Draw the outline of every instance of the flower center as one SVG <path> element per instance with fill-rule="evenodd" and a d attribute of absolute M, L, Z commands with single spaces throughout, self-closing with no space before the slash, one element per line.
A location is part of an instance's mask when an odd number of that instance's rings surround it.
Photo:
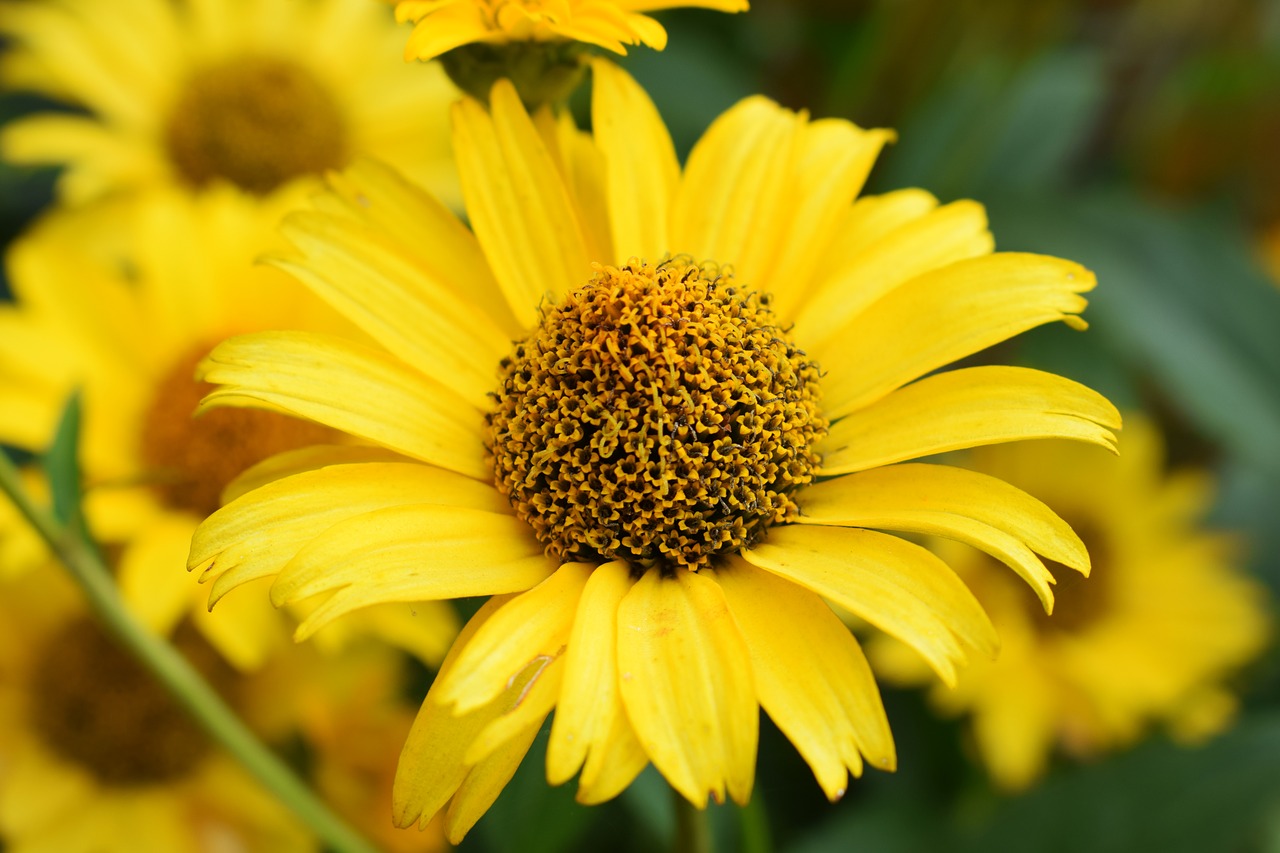
<path fill-rule="evenodd" d="M 218 408 L 193 418 L 198 403 L 214 386 L 194 381 L 195 366 L 211 347 L 202 347 L 180 360 L 157 385 L 151 406 L 144 419 L 141 432 L 141 451 L 147 478 L 167 505 L 205 517 L 221 507 L 221 493 L 228 483 L 250 466 L 280 452 L 333 441 L 334 431 L 310 422 L 267 411 L 245 408 Z"/>
<path fill-rule="evenodd" d="M 768 306 L 768 297 L 736 286 L 728 272 L 681 257 L 655 265 L 633 262 L 620 268 L 598 266 L 596 276 L 558 305 L 543 310 L 540 324 L 502 363 L 496 409 L 487 417 L 487 443 L 493 455 L 496 483 L 555 559 L 626 560 L 639 567 L 700 568 L 715 556 L 750 545 L 770 526 L 797 511 L 790 493 L 812 481 L 820 460 L 813 449 L 828 427 L 818 410 L 818 367 L 797 348 Z"/>
<path fill-rule="evenodd" d="M 199 70 L 190 77 L 173 108 L 165 137 L 169 154 L 179 173 L 197 187 L 221 177 L 252 193 L 264 194 L 295 177 L 342 166 L 347 160 L 347 123 L 328 89 L 307 70 L 291 62 L 265 57 L 243 57 Z"/>
<path fill-rule="evenodd" d="M 71 621 L 49 639 L 38 656 L 31 684 L 32 726 L 49 749 L 65 759 L 89 770 L 102 783 L 120 786 L 150 784 L 177 778 L 192 768 L 209 750 L 207 738 L 146 670 L 111 640 L 88 616 Z M 180 629 L 174 641 L 194 665 L 225 694 L 234 682 L 234 674 L 191 629 Z"/>

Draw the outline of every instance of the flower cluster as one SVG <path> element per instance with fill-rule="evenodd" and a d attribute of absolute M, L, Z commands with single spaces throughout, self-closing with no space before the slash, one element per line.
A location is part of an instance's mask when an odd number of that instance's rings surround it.
<path fill-rule="evenodd" d="M 1115 462 L 1120 413 L 1102 394 L 1054 372 L 1001 363 L 999 346 L 1042 325 L 1079 329 L 1095 276 L 1081 264 L 1038 253 L 996 252 L 983 206 L 910 189 L 863 194 L 875 162 L 896 134 L 745 97 L 714 119 L 684 160 L 647 90 L 615 62 L 633 44 L 663 49 L 668 33 L 648 13 L 682 4 L 661 0 L 402 0 L 392 9 L 367 0 L 134 0 L 119 7 L 64 0 L 5 6 L 6 85 L 68 102 L 77 112 L 36 111 L 0 130 L 0 150 L 13 163 L 59 165 L 58 206 L 7 249 L 13 299 L 0 305 L 0 440 L 35 460 L 8 488 L 20 506 L 46 499 L 110 588 L 107 624 L 165 638 L 261 739 L 301 750 L 297 766 L 341 814 L 389 849 L 421 849 L 406 827 L 433 827 L 428 844 L 458 843 L 487 812 L 542 734 L 548 783 L 577 780 L 577 801 L 594 805 L 620 795 L 650 765 L 688 805 L 751 800 L 763 710 L 806 762 L 827 800 L 838 801 L 867 766 L 892 771 L 899 760 L 871 664 L 899 683 L 938 680 L 937 703 L 973 713 L 979 751 L 1002 783 L 1027 784 L 1053 741 L 1083 753 L 1130 739 L 1152 717 L 1208 731 L 1232 702 L 1221 681 L 1260 650 L 1268 628 L 1253 586 L 1234 577 L 1219 541 L 1186 531 L 1191 504 L 1151 487 L 1149 429 L 1140 427 L 1135 461 Z M 310 850 L 347 844 L 329 812 L 305 828 L 250 782 L 99 623 L 51 562 L 75 563 L 56 535 L 43 545 L 6 506 L 0 525 L 0 844 L 67 851 Z M 72 486 L 49 443 L 76 392 L 81 417 Z M 580 126 L 565 98 L 590 80 L 589 131 Z M 1015 442 L 1069 439 L 1064 456 L 1039 458 Z M 1221 640 L 1198 651 L 1177 611 Z M 1127 505 L 1151 502 L 1144 526 L 1119 524 Z M 746 0 L 687 0 L 708 10 L 745 11 Z"/>

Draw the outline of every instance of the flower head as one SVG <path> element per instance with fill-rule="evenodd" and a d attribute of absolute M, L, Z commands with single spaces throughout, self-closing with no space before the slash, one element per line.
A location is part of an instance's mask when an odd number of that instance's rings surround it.
<path fill-rule="evenodd" d="M 87 0 L 6 2 L 1 32 L 11 39 L 1 77 L 6 87 L 35 92 L 86 108 L 90 114 L 42 113 L 11 122 L 0 136 L 4 157 L 12 162 L 66 166 L 58 185 L 65 200 L 76 203 L 115 192 L 172 184 L 198 188 L 224 181 L 252 193 L 265 194 L 291 181 L 345 165 L 357 153 L 368 152 L 402 167 L 453 201 L 457 189 L 445 128 L 438 118 L 457 93 L 438 66 L 406 68 L 396 55 L 399 31 L 381 8 L 367 0 L 222 0 L 194 5 L 150 0 L 118 7 Z"/>
<path fill-rule="evenodd" d="M 1262 588 L 1238 570 L 1231 538 L 1197 526 L 1210 498 L 1209 482 L 1201 472 L 1164 475 L 1161 440 L 1153 424 L 1131 416 L 1126 423 L 1125 453 L 1120 460 L 1081 452 L 1078 447 L 1058 442 L 988 448 L 973 453 L 974 466 L 1051 501 L 1080 534 L 1094 559 L 1089 579 L 1068 572 L 1058 585 L 1055 612 L 1050 618 L 987 556 L 951 543 L 941 543 L 942 553 L 974 590 L 1002 634 L 1000 659 L 977 662 L 962 674 L 954 690 L 937 685 L 930 696 L 946 712 L 970 714 L 976 749 L 997 783 L 1010 789 L 1024 788 L 1044 773 L 1055 746 L 1077 757 L 1089 757 L 1133 742 L 1155 722 L 1167 723 L 1175 735 L 1205 736 L 1228 723 L 1237 702 L 1223 681 L 1263 649 L 1270 629 Z M 928 671 L 909 651 L 887 641 L 872 646 L 877 671 L 904 683 L 929 681 Z"/>
<path fill-rule="evenodd" d="M 674 7 L 703 7 L 728 12 L 738 12 L 747 10 L 747 0 L 399 0 L 396 4 L 396 18 L 416 24 L 405 50 L 405 59 L 429 60 L 456 48 L 473 43 L 499 44 L 526 41 L 580 42 L 597 46 L 619 54 L 626 54 L 626 45 L 642 44 L 660 50 L 666 46 L 666 31 L 655 19 L 641 13 Z"/>
<path fill-rule="evenodd" d="M 218 386 L 202 405 L 256 404 L 310 418 L 401 454 L 401 459 L 316 468 L 245 494 L 208 519 L 194 536 L 190 561 L 218 598 L 245 580 L 274 575 L 274 601 L 318 600 L 299 637 L 374 603 L 492 595 L 459 637 L 422 707 L 401 759 L 395 798 L 402 826 L 444 810 L 447 833 L 459 839 L 497 796 L 554 707 L 547 771 L 554 784 L 579 774 L 579 800 L 596 803 L 617 794 L 651 761 L 690 802 L 749 798 L 761 706 L 792 740 L 834 800 L 865 764 L 893 768 L 894 749 L 875 685 L 858 644 L 823 599 L 838 603 L 917 649 L 947 681 L 970 653 L 993 654 L 996 635 L 977 601 L 946 565 L 924 548 L 879 530 L 941 533 L 975 543 L 1008 561 L 1049 603 L 1051 576 L 1038 555 L 1083 570 L 1089 561 L 1077 536 L 1043 504 L 996 479 L 938 464 L 896 464 L 960 447 L 1055 435 L 1111 446 L 1119 415 L 1101 396 L 1059 376 L 1010 367 L 939 368 L 1041 323 L 1078 320 L 1093 276 L 1075 263 L 1032 255 L 994 254 L 982 209 L 969 201 L 943 206 L 919 190 L 853 201 L 889 133 L 792 113 L 763 98 L 747 99 L 716 120 L 681 170 L 667 132 L 648 97 L 623 71 L 596 61 L 592 136 L 546 110 L 528 115 L 510 82 L 494 86 L 490 110 L 469 98 L 455 107 L 455 139 L 471 229 L 389 170 L 364 162 L 338 177 L 320 212 L 294 214 L 284 228 L 298 251 L 278 261 L 359 323 L 377 347 L 292 331 L 250 335 L 220 344 L 203 363 L 203 378 Z"/>
<path fill-rule="evenodd" d="M 275 412 L 230 408 L 212 418 L 192 418 L 205 389 L 194 380 L 195 364 L 227 335 L 292 324 L 340 335 L 358 332 L 285 273 L 252 262 L 262 252 L 283 247 L 275 226 L 284 211 L 300 203 L 302 186 L 261 201 L 224 186 L 196 196 L 174 190 L 153 192 L 121 206 L 96 204 L 50 216 L 13 244 L 6 259 L 15 301 L 0 306 L 0 442 L 38 452 L 53 433 L 66 398 L 78 387 L 85 407 L 80 452 L 89 528 L 115 556 L 121 590 L 142 620 L 159 633 L 168 633 L 184 618 L 238 668 L 255 669 L 288 637 L 287 621 L 253 595 L 232 603 L 225 613 L 213 614 L 181 570 L 196 523 L 221 505 L 224 493 L 246 488 L 329 454 L 368 454 L 331 430 Z M 419 611 L 386 613 L 369 626 L 434 661 L 441 659 L 457 623 L 448 607 L 437 605 Z M 15 574 L 45 559 L 45 552 L 16 518 L 0 510 L 0 552 L 16 559 L 3 570 Z M 257 464 L 280 453 L 333 442 L 340 444 L 287 455 L 264 467 Z"/>
<path fill-rule="evenodd" d="M 0 833 L 14 849 L 46 849 L 69 853 L 199 853 L 219 844 L 258 853 L 310 853 L 316 846 L 289 813 L 208 740 L 190 717 L 136 661 L 114 643 L 84 609 L 72 582 L 55 567 L 46 565 L 0 588 L 0 820 Z M 279 683 L 274 677 L 241 678 L 192 630 L 181 630 L 174 644 L 214 687 L 264 735 L 281 735 L 286 732 L 254 710 Z"/>

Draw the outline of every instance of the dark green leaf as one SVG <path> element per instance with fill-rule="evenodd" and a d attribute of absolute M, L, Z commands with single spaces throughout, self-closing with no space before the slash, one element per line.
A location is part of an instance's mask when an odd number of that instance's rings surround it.
<path fill-rule="evenodd" d="M 1074 770 L 1052 778 L 1030 794 L 1006 802 L 960 849 L 968 852 L 1015 851 L 1019 853 L 1125 853 L 1158 849 L 1162 853 L 1197 853 L 1240 850 L 1261 831 L 1261 822 L 1280 800 L 1280 715 L 1273 712 L 1248 720 L 1229 733 L 1199 749 L 1185 749 L 1166 742 L 1153 742 L 1101 765 Z"/>
<path fill-rule="evenodd" d="M 78 455 L 82 408 L 80 391 L 76 390 L 70 395 L 64 407 L 52 443 L 41 460 L 52 492 L 54 517 L 63 525 L 78 524 L 82 492 Z"/>

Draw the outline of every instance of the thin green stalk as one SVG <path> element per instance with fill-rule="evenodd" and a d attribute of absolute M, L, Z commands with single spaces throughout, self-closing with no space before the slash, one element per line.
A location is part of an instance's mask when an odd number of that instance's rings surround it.
<path fill-rule="evenodd" d="M 242 765 L 285 805 L 327 846 L 337 853 L 377 853 L 377 849 L 333 813 L 304 785 L 280 759 L 268 750 L 182 656 L 174 648 L 142 626 L 124 606 L 109 571 L 88 540 L 77 532 L 78 524 L 63 525 L 35 504 L 22 487 L 19 473 L 5 453 L 0 450 L 0 491 L 4 492 L 47 543 L 82 588 L 94 613 L 137 659 L 141 661 L 214 740 L 230 752 Z"/>
<path fill-rule="evenodd" d="M 713 849 L 708 813 L 706 809 L 699 809 L 687 800 L 677 791 L 672 789 L 675 817 L 675 836 L 673 848 L 674 853 L 712 853 Z"/>

